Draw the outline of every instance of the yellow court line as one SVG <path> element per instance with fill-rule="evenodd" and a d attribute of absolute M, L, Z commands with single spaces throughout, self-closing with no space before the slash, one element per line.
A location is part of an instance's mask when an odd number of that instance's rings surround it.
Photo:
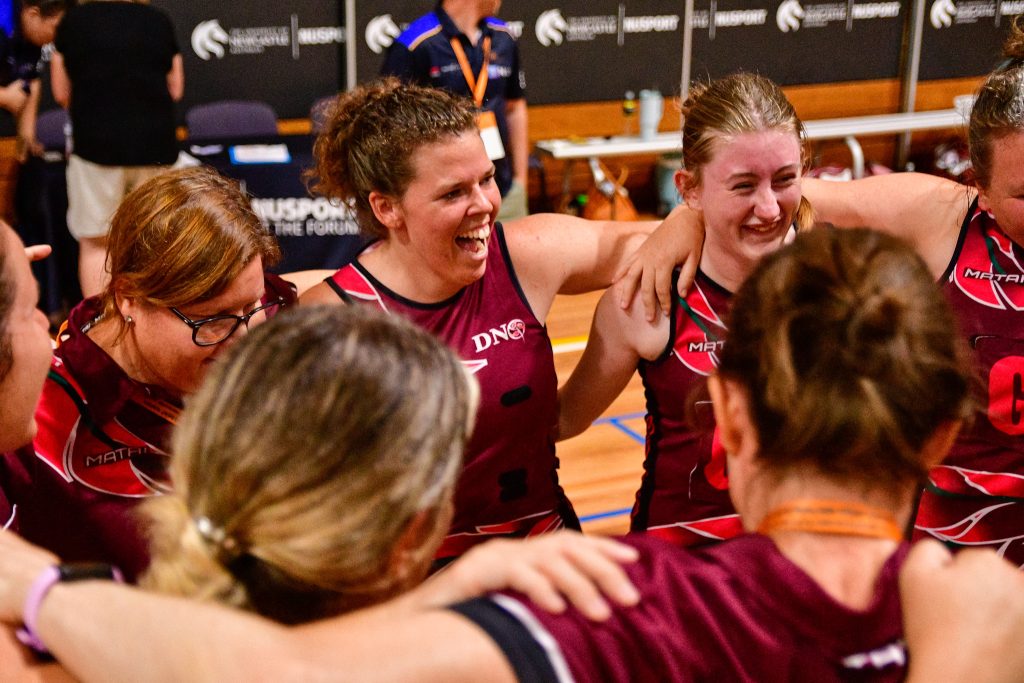
<path fill-rule="evenodd" d="M 587 335 L 580 336 L 565 337 L 552 340 L 552 347 L 555 354 L 581 351 L 585 348 L 587 340 Z"/>

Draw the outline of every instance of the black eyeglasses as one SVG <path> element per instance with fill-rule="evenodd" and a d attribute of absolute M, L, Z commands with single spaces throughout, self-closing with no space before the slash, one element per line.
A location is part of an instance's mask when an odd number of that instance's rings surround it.
<path fill-rule="evenodd" d="M 170 310 L 192 329 L 192 339 L 195 344 L 202 347 L 215 345 L 227 340 L 243 323 L 247 327 L 252 317 L 261 312 L 265 313 L 268 317 L 279 307 L 285 305 L 284 299 L 279 297 L 256 308 L 243 316 L 229 315 L 217 315 L 193 321 L 174 307 L 170 307 Z"/>

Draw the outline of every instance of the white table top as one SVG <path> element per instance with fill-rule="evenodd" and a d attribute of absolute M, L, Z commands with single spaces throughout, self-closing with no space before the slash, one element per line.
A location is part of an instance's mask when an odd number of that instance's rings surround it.
<path fill-rule="evenodd" d="M 842 138 L 852 136 L 895 134 L 922 130 L 959 128 L 966 125 L 965 115 L 958 109 L 943 110 L 825 119 L 804 122 L 809 140 Z M 622 136 L 543 140 L 536 143 L 537 149 L 556 159 L 572 159 L 640 154 L 663 154 L 682 151 L 679 132 L 662 132 L 649 139 L 642 139 L 638 136 Z"/>

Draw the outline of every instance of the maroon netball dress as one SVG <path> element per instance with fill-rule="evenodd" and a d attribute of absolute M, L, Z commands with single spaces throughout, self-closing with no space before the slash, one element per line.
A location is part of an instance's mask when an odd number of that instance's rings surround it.
<path fill-rule="evenodd" d="M 716 368 L 726 333 L 725 320 L 732 294 L 699 271 L 686 298 L 675 298 L 671 311 L 670 338 L 664 352 L 654 361 L 641 360 L 638 367 L 645 390 L 647 410 L 647 429 L 643 479 L 633 509 L 631 530 L 648 532 L 679 545 L 695 545 L 729 538 L 741 533 L 742 528 L 729 497 L 724 450 L 718 440 L 710 402 L 706 389 L 706 379 Z"/>
<path fill-rule="evenodd" d="M 636 607 L 616 608 L 608 621 L 593 623 L 572 609 L 552 615 L 518 594 L 503 594 L 456 605 L 452 609 L 480 625 L 503 650 L 520 680 L 549 681 L 628 681 L 632 683 L 672 681 L 876 681 L 902 681 L 907 672 L 897 574 L 909 547 L 904 543 L 882 566 L 870 604 L 863 610 L 853 610 L 835 601 L 805 572 L 782 555 L 769 537 L 751 534 L 701 549 L 680 549 L 643 534 L 623 539 L 640 550 L 640 560 L 624 567 L 642 595 Z"/>
<path fill-rule="evenodd" d="M 447 342 L 478 380 L 481 392 L 478 415 L 454 496 L 455 512 L 452 526 L 438 553 L 439 561 L 456 557 L 478 543 L 495 536 L 530 536 L 567 526 L 578 529 L 579 523 L 559 484 L 553 434 L 557 413 L 557 385 L 551 345 L 546 328 L 534 315 L 519 284 L 506 245 L 502 227 L 498 223 L 491 237 L 484 276 L 447 300 L 429 304 L 412 301 L 389 290 L 356 261 L 338 270 L 327 282 L 344 301 L 375 306 L 386 312 L 403 316 Z"/>
<path fill-rule="evenodd" d="M 944 290 L 975 357 L 977 371 L 983 383 L 983 408 L 963 431 L 943 464 L 932 471 L 922 497 L 916 521 L 917 536 L 933 536 L 953 546 L 985 546 L 993 548 L 1019 566 L 1024 565 L 1024 266 L 1024 251 L 999 228 L 992 215 L 978 208 L 976 199 L 964 222 L 957 248 L 943 281 Z"/>

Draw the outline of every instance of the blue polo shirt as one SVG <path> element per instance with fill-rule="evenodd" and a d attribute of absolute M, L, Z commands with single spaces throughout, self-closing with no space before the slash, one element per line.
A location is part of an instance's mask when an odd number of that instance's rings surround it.
<path fill-rule="evenodd" d="M 390 47 L 381 70 L 382 75 L 395 75 L 411 82 L 441 88 L 470 97 L 471 92 L 450 42 L 453 36 L 461 42 L 473 74 L 479 74 L 483 63 L 483 38 L 491 36 L 491 55 L 483 108 L 494 112 L 506 156 L 495 161 L 497 186 L 504 197 L 512 182 L 511 150 L 509 144 L 506 105 L 508 101 L 525 98 L 525 79 L 520 66 L 517 44 L 506 23 L 494 17 L 487 17 L 479 23 L 481 34 L 476 45 L 472 45 L 468 37 L 457 28 L 447 13 L 438 5 L 434 11 L 413 21 Z"/>

